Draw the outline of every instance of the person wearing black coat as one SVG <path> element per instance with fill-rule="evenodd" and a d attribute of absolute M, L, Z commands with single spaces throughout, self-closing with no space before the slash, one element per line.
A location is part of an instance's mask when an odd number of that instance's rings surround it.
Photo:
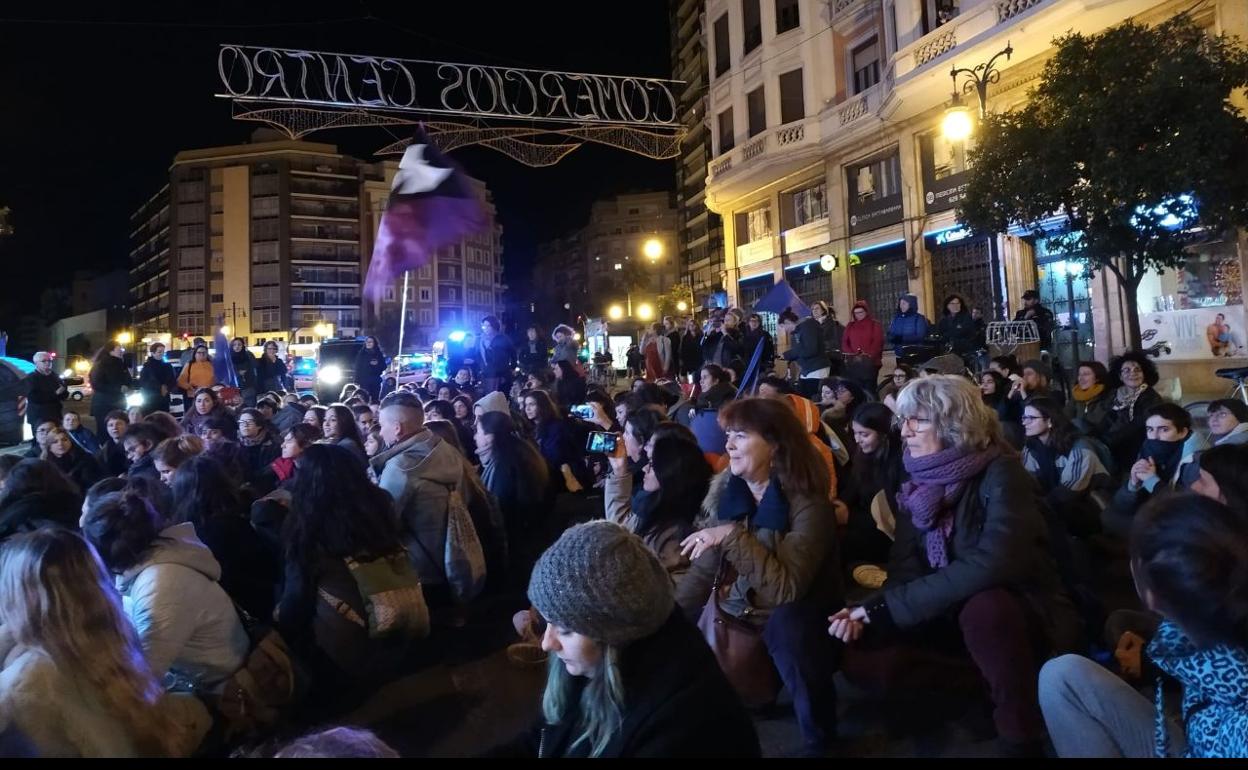
<path fill-rule="evenodd" d="M 274 417 L 272 423 L 275 432 L 280 436 L 284 436 L 288 430 L 298 424 L 302 423 L 306 412 L 306 407 L 298 401 L 294 401 L 280 408 Z"/>
<path fill-rule="evenodd" d="M 82 503 L 81 492 L 51 463 L 41 459 L 32 458 L 23 460 L 11 469 L 5 480 L 4 490 L 0 497 L 0 543 L 19 533 L 29 532 L 47 526 L 77 529 Z"/>
<path fill-rule="evenodd" d="M 41 457 L 49 462 L 77 486 L 79 490 L 84 492 L 105 475 L 104 470 L 94 456 L 83 449 L 61 428 L 49 430 L 45 443 L 45 449 Z"/>
<path fill-rule="evenodd" d="M 267 342 L 264 347 L 264 353 L 256 362 L 256 385 L 257 393 L 274 392 L 280 393 L 286 391 L 286 382 L 287 368 L 284 361 L 278 357 L 279 348 L 275 342 Z"/>
<path fill-rule="evenodd" d="M 479 358 L 481 362 L 481 376 L 484 393 L 499 391 L 506 393 L 510 390 L 511 381 L 516 359 L 515 346 L 507 335 L 502 333 L 500 321 L 495 316 L 487 316 L 481 323 L 482 334 L 479 344 Z"/>
<path fill-rule="evenodd" d="M 51 353 L 40 351 L 33 358 L 36 369 L 27 379 L 29 389 L 26 395 L 27 405 L 27 420 L 33 429 L 43 422 L 50 421 L 61 425 L 62 413 L 62 403 L 68 395 L 68 389 L 62 380 L 53 370 L 54 361 Z"/>
<path fill-rule="evenodd" d="M 518 363 L 523 372 L 527 375 L 531 375 L 546 368 L 549 364 L 550 351 L 539 329 L 532 325 L 527 329 L 525 342 L 518 348 Z"/>
<path fill-rule="evenodd" d="M 382 378 L 389 363 L 376 337 L 370 336 L 365 339 L 364 346 L 357 355 L 355 365 L 355 381 L 371 393 L 380 393 Z"/>
<path fill-rule="evenodd" d="M 673 352 L 678 352 L 680 367 L 679 374 L 683 377 L 696 374 L 702 365 L 702 353 L 700 345 L 701 336 L 698 330 L 696 321 L 691 318 L 686 322 L 686 327 L 680 337 L 679 346 L 673 348 Z"/>
<path fill-rule="evenodd" d="M 780 324 L 792 338 L 792 345 L 783 355 L 784 360 L 797 362 L 800 370 L 801 395 L 813 399 L 817 397 L 820 380 L 828 376 L 831 366 L 831 361 L 826 351 L 822 329 L 817 321 L 812 317 L 807 317 L 799 323 L 796 313 L 787 308 L 780 316 Z"/>
<path fill-rule="evenodd" d="M 121 345 L 114 343 L 108 343 L 96 353 L 89 376 L 89 380 L 93 391 L 91 413 L 96 422 L 96 435 L 102 445 L 106 438 L 106 416 L 110 411 L 126 409 L 124 390 L 131 388 L 133 383 L 130 373 L 122 359 L 123 349 Z"/>
<path fill-rule="evenodd" d="M 951 345 L 953 353 L 964 357 L 975 351 L 979 329 L 961 295 L 953 294 L 945 298 L 943 315 L 937 325 L 937 332 Z"/>
<path fill-rule="evenodd" d="M 237 337 L 230 342 L 230 358 L 235 370 L 238 382 L 238 386 L 243 395 L 244 403 L 248 405 L 254 405 L 256 399 L 257 373 L 255 356 L 248 350 L 244 339 Z"/>
<path fill-rule="evenodd" d="M 752 359 L 760 342 L 762 343 L 762 350 L 758 365 L 758 371 L 764 375 L 769 374 L 774 367 L 775 353 L 775 345 L 771 334 L 762 327 L 761 317 L 757 314 L 751 314 L 747 320 L 747 328 L 743 336 L 743 348 L 747 366 Z"/>
<path fill-rule="evenodd" d="M 164 360 L 165 346 L 160 343 L 153 343 L 149 349 L 149 357 L 144 363 L 140 372 L 138 383 L 143 396 L 143 414 L 159 411 L 169 412 L 170 408 L 170 395 L 177 386 L 177 377 L 172 366 Z"/>

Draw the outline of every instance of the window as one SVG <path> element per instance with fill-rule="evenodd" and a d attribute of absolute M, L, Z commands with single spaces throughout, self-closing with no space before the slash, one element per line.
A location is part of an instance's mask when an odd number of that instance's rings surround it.
<path fill-rule="evenodd" d="M 204 222 L 204 208 L 201 201 L 194 203 L 189 203 L 179 204 L 177 210 L 178 221 L 185 224 L 200 223 Z"/>
<path fill-rule="evenodd" d="M 879 82 L 879 47 L 877 38 L 872 38 L 866 43 L 855 49 L 852 54 L 852 65 L 854 85 L 854 93 L 860 93 Z"/>
<path fill-rule="evenodd" d="M 178 232 L 178 239 L 180 244 L 187 245 L 203 245 L 205 241 L 205 228 L 203 224 L 179 225 Z"/>
<path fill-rule="evenodd" d="M 273 173 L 267 174 L 253 174 L 251 181 L 251 192 L 253 196 L 270 195 L 275 195 L 278 191 L 278 175 Z"/>
<path fill-rule="evenodd" d="M 274 241 L 262 242 L 252 243 L 251 248 L 252 263 L 262 263 L 277 262 L 279 257 L 278 250 L 278 242 Z"/>
<path fill-rule="evenodd" d="M 252 298 L 251 302 L 253 307 L 277 307 L 280 303 L 279 286 L 267 286 L 265 287 L 253 287 L 252 292 Z"/>
<path fill-rule="evenodd" d="M 223 294 L 211 294 L 211 302 L 217 304 L 223 303 Z"/>
<path fill-rule="evenodd" d="M 738 237 L 741 245 L 765 238 L 770 237 L 772 233 L 769 207 L 763 207 L 751 211 L 736 213 L 736 223 L 738 231 Z"/>
<path fill-rule="evenodd" d="M 742 0 L 742 13 L 744 33 L 743 46 L 743 57 L 762 44 L 762 28 L 761 23 L 760 0 Z"/>
<path fill-rule="evenodd" d="M 253 331 L 279 331 L 281 315 L 279 309 L 273 309 L 260 309 L 253 311 Z"/>
<path fill-rule="evenodd" d="M 433 311 L 429 309 L 421 309 L 419 312 L 419 323 L 423 326 L 433 326 Z"/>
<path fill-rule="evenodd" d="M 201 293 L 204 289 L 204 272 L 201 268 L 196 270 L 181 270 L 178 274 L 178 291 L 183 292 L 192 291 Z"/>
<path fill-rule="evenodd" d="M 277 196 L 269 196 L 267 197 L 259 197 L 253 198 L 252 213 L 252 217 L 259 218 L 275 217 L 279 215 L 279 200 Z"/>
<path fill-rule="evenodd" d="M 777 35 L 796 28 L 800 25 L 799 7 L 798 0 L 775 0 L 776 30 Z"/>
<path fill-rule="evenodd" d="M 803 88 L 803 72 L 801 68 L 779 75 L 781 119 L 781 124 L 786 124 L 804 119 L 805 115 Z"/>
<path fill-rule="evenodd" d="M 200 334 L 204 333 L 204 316 L 202 312 L 178 312 L 178 326 L 180 330 L 192 334 Z"/>
<path fill-rule="evenodd" d="M 793 202 L 794 226 L 799 226 L 827 218 L 826 189 L 826 183 L 821 183 L 812 187 L 794 193 L 792 198 Z"/>
<path fill-rule="evenodd" d="M 419 301 L 426 303 L 432 302 L 432 289 L 429 287 L 419 287 Z"/>
<path fill-rule="evenodd" d="M 856 191 L 859 201 L 876 200 L 900 194 L 900 179 L 899 156 L 895 152 L 876 161 L 859 166 L 856 171 Z"/>
<path fill-rule="evenodd" d="M 731 65 L 730 56 L 729 15 L 725 13 L 715 21 L 713 29 L 714 57 L 714 72 L 717 77 L 727 72 Z"/>
<path fill-rule="evenodd" d="M 417 273 L 418 278 L 427 280 L 433 278 L 433 267 L 429 263 L 418 268 Z"/>
<path fill-rule="evenodd" d="M 252 282 L 256 285 L 275 285 L 279 283 L 279 266 L 275 263 L 253 265 L 251 272 Z"/>
<path fill-rule="evenodd" d="M 277 241 L 280 235 L 279 220 L 275 219 L 262 219 L 258 220 L 253 220 L 251 235 L 253 241 Z"/>
<path fill-rule="evenodd" d="M 722 155 L 732 150 L 734 146 L 734 131 L 733 112 L 731 107 L 719 114 L 718 119 L 719 154 Z"/>
<path fill-rule="evenodd" d="M 397 293 L 394 286 L 385 286 L 383 293 L 383 301 L 388 302 L 395 302 L 396 300 Z"/>
<path fill-rule="evenodd" d="M 747 95 L 748 136 L 753 137 L 766 130 L 765 89 L 761 86 Z"/>
<path fill-rule="evenodd" d="M 192 247 L 179 249 L 179 264 L 183 267 L 202 267 L 204 264 L 204 250 L 202 246 Z"/>

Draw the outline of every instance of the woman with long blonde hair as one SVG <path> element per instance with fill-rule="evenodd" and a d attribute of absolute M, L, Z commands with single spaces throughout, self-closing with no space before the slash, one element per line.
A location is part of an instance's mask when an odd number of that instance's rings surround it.
<path fill-rule="evenodd" d="M 65 530 L 46 529 L 14 537 L 0 552 L 0 661 L 0 708 L 37 747 L 41 756 L 184 756 L 192 752 L 211 722 L 204 707 L 192 698 L 168 698 L 147 663 L 112 581 L 93 549 L 80 536 Z"/>

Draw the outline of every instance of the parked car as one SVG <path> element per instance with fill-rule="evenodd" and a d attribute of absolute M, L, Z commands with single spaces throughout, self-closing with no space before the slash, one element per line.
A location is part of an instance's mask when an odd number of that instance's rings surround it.
<path fill-rule="evenodd" d="M 433 374 L 435 358 L 431 352 L 418 352 L 413 354 L 396 355 L 392 360 L 383 376 L 383 380 L 381 394 L 387 394 L 394 391 L 398 386 L 410 384 L 417 385 L 423 385 Z"/>
<path fill-rule="evenodd" d="M 67 386 L 69 399 L 75 401 L 80 401 L 92 395 L 92 389 L 89 382 L 85 378 L 75 376 L 73 377 L 64 377 L 62 381 Z"/>

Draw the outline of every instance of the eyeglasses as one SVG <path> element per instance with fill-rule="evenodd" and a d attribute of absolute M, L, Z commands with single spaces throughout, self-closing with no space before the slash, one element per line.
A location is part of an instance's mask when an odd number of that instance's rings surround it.
<path fill-rule="evenodd" d="M 1142 374 L 1143 372 L 1142 368 L 1138 366 L 1132 365 L 1127 366 L 1123 366 L 1120 370 L 1121 375 L 1135 374 Z"/>
<path fill-rule="evenodd" d="M 905 373 L 895 373 L 891 376 L 896 380 L 905 380 L 907 376 Z"/>
<path fill-rule="evenodd" d="M 256 426 L 258 423 L 254 420 L 243 419 L 238 421 L 238 427 L 251 426 Z"/>
<path fill-rule="evenodd" d="M 904 416 L 898 415 L 894 421 L 897 428 L 906 428 L 912 432 L 916 433 L 925 432 L 930 429 L 933 421 L 931 419 L 911 416 Z"/>

